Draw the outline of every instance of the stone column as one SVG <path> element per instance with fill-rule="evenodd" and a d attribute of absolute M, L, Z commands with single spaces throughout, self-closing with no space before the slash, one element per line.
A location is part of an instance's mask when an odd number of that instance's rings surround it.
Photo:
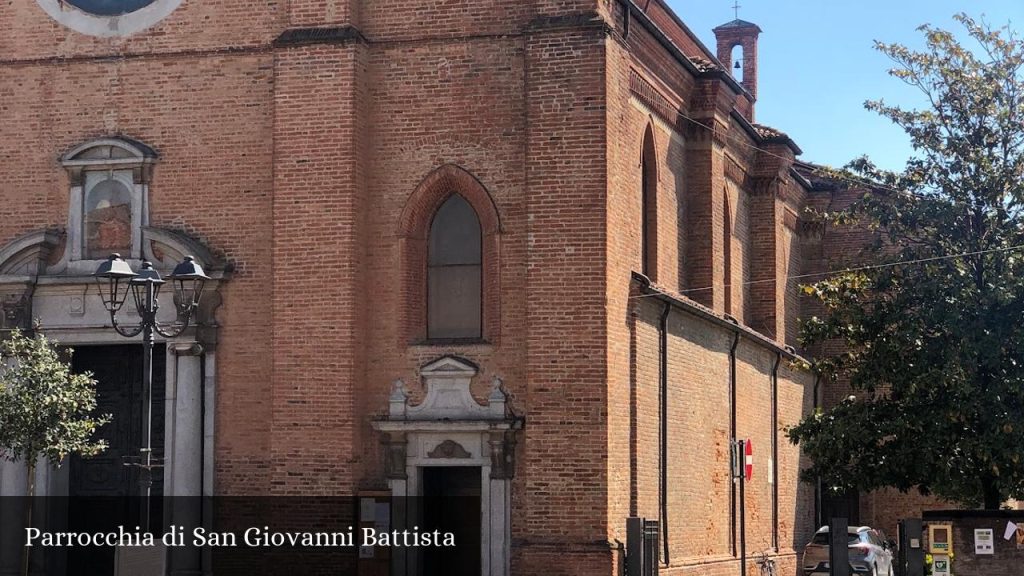
<path fill-rule="evenodd" d="M 409 502 L 407 463 L 407 449 L 408 441 L 405 433 L 393 432 L 383 434 L 385 472 L 391 491 L 392 521 L 392 529 L 403 530 L 409 526 L 408 506 Z M 406 576 L 408 560 L 404 547 L 394 547 L 391 551 L 391 576 Z"/>
<path fill-rule="evenodd" d="M 203 526 L 209 532 L 214 529 L 213 521 L 214 511 L 212 498 L 215 493 L 214 457 L 215 453 L 216 359 L 216 350 L 208 341 L 205 345 L 204 364 L 205 375 L 204 390 L 205 419 L 203 423 L 203 443 L 204 450 L 202 487 L 203 491 Z M 202 568 L 204 576 L 212 576 L 212 548 L 205 548 L 202 552 Z"/>
<path fill-rule="evenodd" d="M 510 479 L 497 479 L 492 476 L 490 480 L 489 509 L 490 538 L 489 545 L 490 573 L 493 576 L 506 576 L 509 572 L 510 532 Z"/>
<path fill-rule="evenodd" d="M 510 520 L 511 498 L 511 481 L 514 476 L 516 439 L 515 432 L 511 430 L 491 430 L 488 440 L 491 459 L 489 491 L 489 507 L 490 539 L 489 546 L 490 572 L 492 576 L 506 576 L 510 570 L 511 525 Z"/>
<path fill-rule="evenodd" d="M 0 576 L 21 576 L 22 548 L 26 542 L 25 524 L 28 501 L 28 479 L 26 466 L 21 462 L 0 461 Z M 44 458 L 40 457 L 35 468 L 35 495 L 32 512 L 32 525 L 43 530 L 58 531 L 66 528 L 66 500 L 54 500 L 46 496 L 67 496 L 67 467 L 59 470 L 52 467 Z M 36 549 L 31 556 L 31 574 L 45 574 L 58 568 L 63 555 L 60 550 L 44 554 L 41 549 Z M 51 565 L 47 565 L 47 560 L 51 560 Z"/>
<path fill-rule="evenodd" d="M 172 523 L 188 534 L 200 525 L 202 518 L 204 426 L 203 415 L 202 346 L 194 342 L 173 342 L 168 344 L 168 349 L 174 355 L 175 378 L 167 399 L 170 410 L 171 436 L 166 444 L 165 473 L 167 496 L 171 496 L 170 517 Z M 191 547 L 175 547 L 170 550 L 170 572 L 172 576 L 201 576 L 201 550 Z"/>
<path fill-rule="evenodd" d="M 17 576 L 21 574 L 21 549 L 24 543 L 25 497 L 27 490 L 27 471 L 22 462 L 0 461 L 0 498 L 3 502 L 0 506 L 0 576 Z"/>

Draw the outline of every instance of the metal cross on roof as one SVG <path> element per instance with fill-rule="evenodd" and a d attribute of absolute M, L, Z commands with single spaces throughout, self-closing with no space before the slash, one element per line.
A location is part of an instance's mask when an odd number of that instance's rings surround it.
<path fill-rule="evenodd" d="M 739 9 L 743 6 L 739 5 L 738 0 L 736 0 L 733 7 L 735 14 L 736 19 L 738 19 L 738 15 Z"/>

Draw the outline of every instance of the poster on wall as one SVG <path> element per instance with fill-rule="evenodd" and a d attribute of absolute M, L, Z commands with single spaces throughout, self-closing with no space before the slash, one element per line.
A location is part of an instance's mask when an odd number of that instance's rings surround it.
<path fill-rule="evenodd" d="M 974 529 L 974 537 L 975 555 L 994 555 L 994 535 L 992 529 Z"/>

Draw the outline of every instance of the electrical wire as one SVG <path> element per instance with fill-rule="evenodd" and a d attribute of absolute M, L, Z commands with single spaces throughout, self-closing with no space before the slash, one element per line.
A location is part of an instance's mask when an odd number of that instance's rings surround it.
<path fill-rule="evenodd" d="M 1024 244 L 1015 246 L 938 256 L 855 267 L 838 270 L 787 276 L 783 280 L 785 281 L 824 276 L 835 275 L 872 270 L 937 261 L 955 259 L 1000 252 L 1007 252 L 1024 249 Z M 773 283 L 778 280 L 773 278 L 749 281 L 738 284 L 726 284 L 721 286 L 727 288 L 736 285 L 747 285 L 767 283 Z M 713 290 L 716 286 L 707 286 L 705 287 L 684 289 L 677 291 L 682 294 L 694 292 Z M 651 294 L 644 294 L 630 297 L 634 299 L 656 296 Z"/>
<path fill-rule="evenodd" d="M 878 269 L 902 265 L 909 265 L 941 260 L 954 259 L 997 252 L 1004 252 L 1022 249 L 1024 244 L 1010 247 L 925 258 L 920 259 L 857 267 L 834 271 L 786 276 L 785 281 L 799 279 L 817 277 Z M 853 184 L 910 196 L 922 199 L 922 195 L 885 185 L 840 174 L 836 174 L 809 163 L 803 163 L 813 172 L 829 179 L 843 181 Z M 772 152 L 731 134 L 727 133 L 724 138 L 740 145 L 777 159 L 789 162 L 789 158 Z M 677 110 L 676 114 L 685 120 L 705 130 L 714 133 L 714 129 L 706 124 Z M 678 292 L 683 294 L 687 293 L 714 290 L 714 285 L 705 287 L 684 289 Z M 741 283 L 745 285 L 777 282 L 777 279 L 763 279 Z M 638 295 L 631 298 L 645 298 L 653 295 Z M 734 284 L 724 284 L 726 289 Z"/>
<path fill-rule="evenodd" d="M 920 199 L 928 198 L 928 196 L 910 191 L 897 188 L 865 179 L 857 178 L 830 170 L 808 162 L 801 162 L 813 173 L 828 179 L 842 181 L 859 186 L 893 193 Z M 724 137 L 728 140 L 771 157 L 789 162 L 791 159 L 760 147 L 730 133 L 725 133 Z M 676 114 L 685 120 L 714 134 L 714 129 L 710 126 L 677 110 Z M 950 200 L 954 204 L 960 204 L 969 205 L 965 202 Z"/>

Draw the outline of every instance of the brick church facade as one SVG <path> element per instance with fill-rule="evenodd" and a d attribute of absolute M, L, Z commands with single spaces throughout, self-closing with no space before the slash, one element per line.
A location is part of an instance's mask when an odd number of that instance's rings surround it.
<path fill-rule="evenodd" d="M 662 0 L 480 0 L 454 3 L 413 0 L 293 0 L 289 2 L 33 0 L 8 4 L 0 15 L 0 294 L 3 329 L 38 327 L 83 357 L 128 344 L 113 333 L 89 275 L 108 252 L 119 252 L 134 265 L 149 259 L 164 273 L 189 253 L 212 275 L 196 329 L 162 344 L 164 494 L 327 496 L 366 494 L 419 495 L 448 469 L 464 471 L 481 501 L 480 575 L 619 575 L 628 516 L 661 519 L 660 552 L 666 574 L 735 575 L 741 552 L 774 551 L 782 574 L 796 574 L 799 553 L 817 524 L 815 487 L 797 481 L 802 457 L 781 432 L 825 398 L 793 347 L 803 306 L 794 276 L 820 271 L 852 242 L 804 220 L 804 206 L 828 204 L 836 193 L 795 159 L 801 150 L 784 133 L 755 123 L 758 27 L 738 19 L 715 30 L 719 46 L 707 49 Z M 729 479 L 732 438 L 750 438 L 755 472 L 745 491 L 745 535 L 739 530 L 737 485 Z M 37 473 L 37 484 L 52 495 L 110 486 L 72 466 Z M 25 490 L 16 466 L 0 467 L 0 495 Z M 202 558 L 172 559 L 179 574 L 201 574 Z M 395 558 L 391 574 L 423 573 L 415 558 Z M 0 541 L 0 575 L 18 567 Z"/>

